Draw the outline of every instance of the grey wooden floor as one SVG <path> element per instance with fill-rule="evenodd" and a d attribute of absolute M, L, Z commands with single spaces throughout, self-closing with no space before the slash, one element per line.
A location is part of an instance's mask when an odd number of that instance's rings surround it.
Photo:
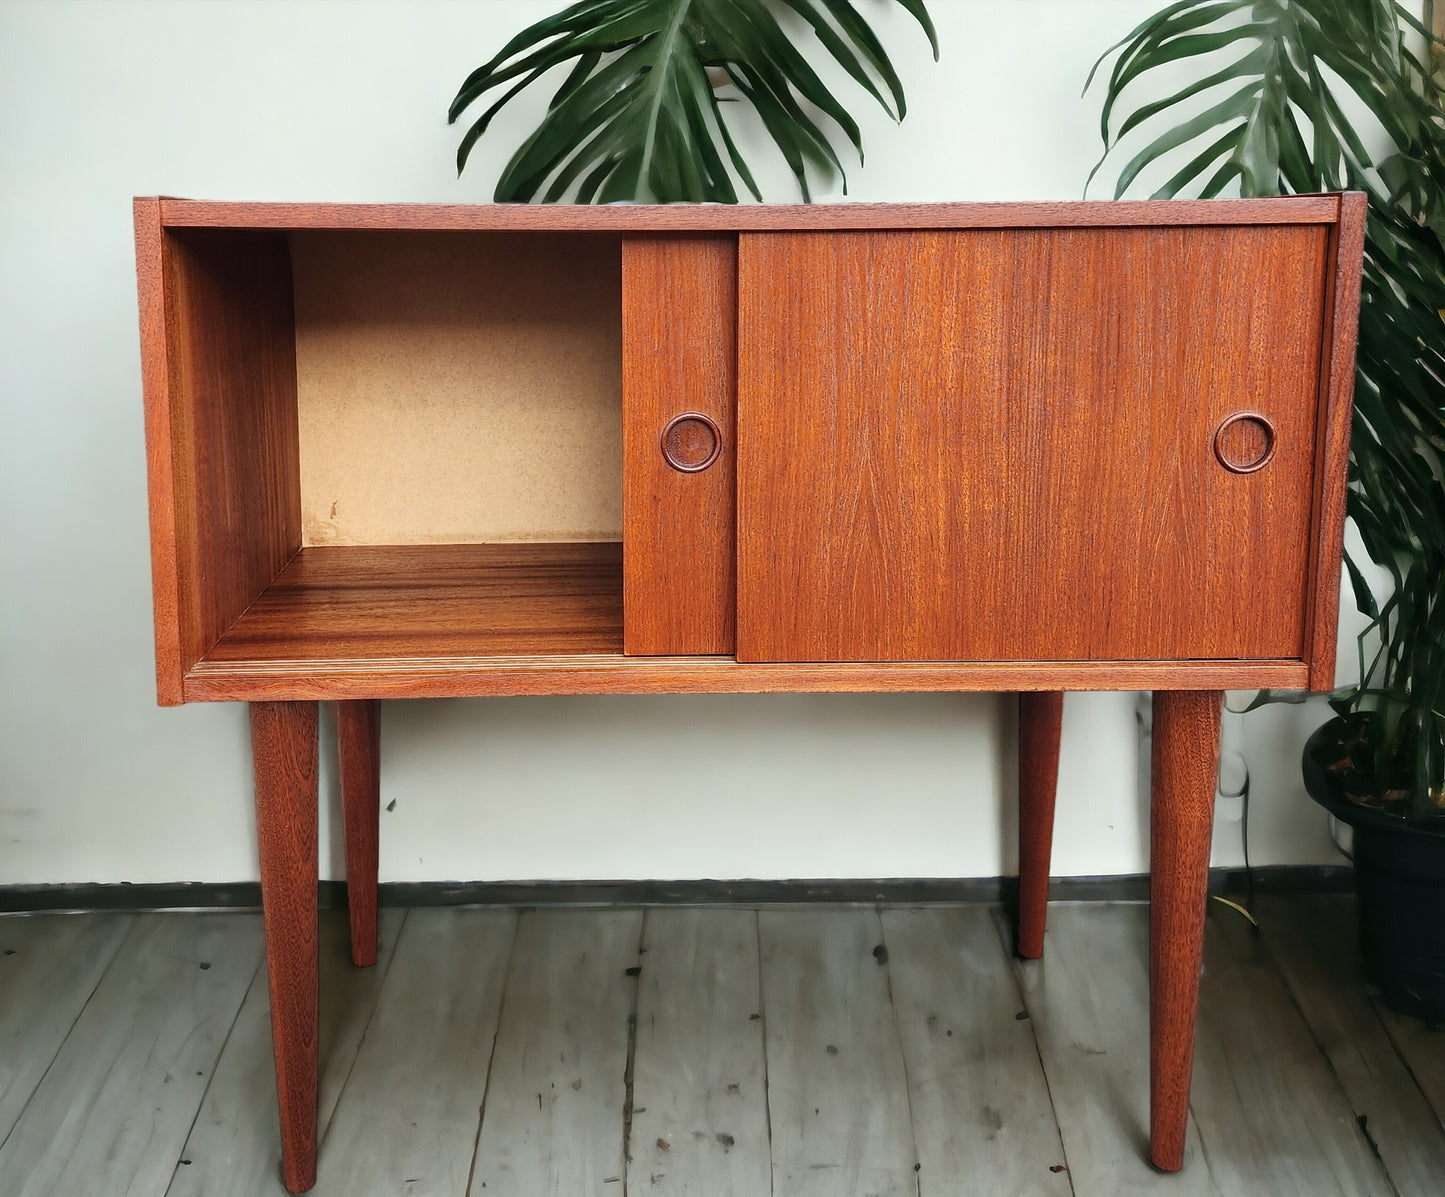
<path fill-rule="evenodd" d="M 349 966 L 339 912 L 324 917 L 320 1194 L 508 1197 L 706 1194 L 780 1197 L 1183 1194 L 1437 1196 L 1445 1191 L 1445 1035 L 1377 1009 L 1356 982 L 1349 900 L 1314 898 L 1263 902 L 1261 937 L 1223 906 L 1210 916 L 1187 1167 L 1177 1178 L 1154 1174 L 1143 1161 L 1147 1110 L 1146 908 L 1135 905 L 1054 906 L 1044 962 L 1013 962 L 1002 917 L 990 908 L 565 909 L 533 911 L 461 908 L 384 911 L 381 961 L 370 971 Z M 0 922 L 0 1195 L 280 1195 L 260 917 L 250 914 L 18 915 Z"/>

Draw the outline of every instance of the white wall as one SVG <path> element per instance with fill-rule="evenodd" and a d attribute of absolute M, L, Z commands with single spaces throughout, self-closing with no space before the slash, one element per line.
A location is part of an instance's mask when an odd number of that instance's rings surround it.
<path fill-rule="evenodd" d="M 10 0 L 0 4 L 0 701 L 0 883 L 231 880 L 256 876 L 245 711 L 238 705 L 155 707 L 130 197 L 154 193 L 226 199 L 485 201 L 501 165 L 545 97 L 500 118 L 459 182 L 451 168 L 457 135 L 443 120 L 456 84 L 513 32 L 559 6 L 551 0 L 354 0 L 344 3 Z M 474 700 L 391 703 L 384 710 L 383 879 L 988 876 L 1012 870 L 1013 703 L 992 696 L 906 695 Z M 901 129 L 863 108 L 868 167 L 849 172 L 854 200 L 1076 199 L 1097 151 L 1098 95 L 1078 96 L 1092 58 L 1156 7 L 1156 0 L 932 0 L 944 58 L 934 66 L 921 34 L 892 6 L 869 3 L 907 86 L 911 112 Z M 1134 695 L 1079 695 L 1068 698 L 1055 861 L 1063 875 L 1142 871 L 1147 860 Z M 1321 814 L 1301 793 L 1297 762 L 1302 736 L 1323 717 L 1319 702 L 1251 716 L 1243 733 L 1255 772 L 1252 853 L 1255 863 L 1333 861 Z M 754 142 L 769 198 L 795 198 L 786 170 Z M 1238 859 L 1238 826 L 1221 823 L 1215 860 Z M 331 833 L 331 877 L 341 858 Z"/>

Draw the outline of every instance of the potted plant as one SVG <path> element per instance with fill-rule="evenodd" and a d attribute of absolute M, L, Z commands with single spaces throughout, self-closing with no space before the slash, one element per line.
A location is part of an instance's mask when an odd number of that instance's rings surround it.
<path fill-rule="evenodd" d="M 511 84 L 470 124 L 457 150 L 458 171 L 501 107 L 553 68 L 571 64 L 539 125 L 510 159 L 495 188 L 496 202 L 738 201 L 737 178 L 758 201 L 763 198 L 729 130 L 723 108 L 740 103 L 752 107 L 796 178 L 805 201 L 810 200 L 809 169 L 826 179 L 844 170 L 825 126 L 841 130 L 859 155 L 864 151 L 857 123 L 816 72 L 780 19 L 790 17 L 809 26 L 819 47 L 897 121 L 907 112 L 903 88 L 884 48 L 853 0 L 580 0 L 520 32 L 464 81 L 449 109 L 450 123 L 496 89 Z M 921 25 L 938 59 L 937 38 L 923 0 L 897 0 Z"/>
<path fill-rule="evenodd" d="M 1121 158 L 1120 144 L 1137 146 L 1119 171 L 1116 199 L 1149 174 L 1160 177 L 1154 196 L 1216 196 L 1235 186 L 1246 197 L 1356 188 L 1369 196 L 1348 504 L 1368 561 L 1346 558 L 1356 602 L 1371 622 L 1359 639 L 1359 681 L 1330 697 L 1337 716 L 1312 736 L 1304 752 L 1304 779 L 1311 796 L 1352 827 L 1365 973 L 1394 1009 L 1445 1022 L 1445 317 L 1445 89 L 1432 2 L 1424 19 L 1392 0 L 1180 0 L 1147 19 L 1099 61 L 1112 60 L 1100 122 L 1107 158 Z M 1148 96 L 1148 82 L 1193 66 L 1194 78 L 1165 97 Z M 1370 574 L 1388 584 L 1372 590 Z"/>

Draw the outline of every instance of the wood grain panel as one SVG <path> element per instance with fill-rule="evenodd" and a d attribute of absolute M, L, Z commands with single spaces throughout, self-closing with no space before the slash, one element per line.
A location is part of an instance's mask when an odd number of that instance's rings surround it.
<path fill-rule="evenodd" d="M 171 455 L 173 472 L 180 664 L 185 669 L 202 657 L 280 571 L 300 545 L 297 420 L 290 264 L 283 235 L 227 231 L 192 231 L 167 235 L 163 252 Z"/>
<path fill-rule="evenodd" d="M 1271 228 L 743 235 L 739 260 L 739 659 L 752 661 L 1298 658 L 1302 655 L 1326 229 Z M 1275 458 L 1258 474 L 1230 474 L 1213 458 L 1213 432 L 1225 417 L 1246 407 L 1268 416 L 1278 432 Z"/>
<path fill-rule="evenodd" d="M 628 654 L 724 654 L 733 652 L 735 621 L 735 543 L 736 239 L 732 237 L 628 237 L 623 244 L 623 381 L 624 647 Z M 670 418 L 691 410 L 712 418 L 721 432 L 722 448 L 712 465 L 698 472 L 681 472 L 666 463 L 659 440 Z"/>
<path fill-rule="evenodd" d="M 303 549 L 213 649 L 209 661 L 323 660 L 570 653 L 621 653 L 621 548 L 615 543 L 414 546 L 328 546 Z"/>
<path fill-rule="evenodd" d="M 582 694 L 631 694 L 1080 690 L 1137 690 L 1168 686 L 1178 689 L 1305 688 L 1306 668 L 1300 661 L 1257 661 L 991 662 L 971 664 L 899 663 L 745 664 L 729 658 L 627 657 L 617 654 L 486 657 L 280 659 L 201 663 L 185 677 L 186 701 L 306 700 Z"/>
<path fill-rule="evenodd" d="M 1310 668 L 1309 689 L 1319 692 L 1333 688 L 1351 430 L 1363 247 L 1368 199 L 1359 192 L 1340 195 L 1340 222 L 1331 235 L 1327 285 L 1327 305 L 1320 384 L 1321 415 L 1317 437 L 1312 567 L 1305 656 Z"/>
<path fill-rule="evenodd" d="M 186 669 L 196 658 L 183 658 L 177 530 L 177 497 L 175 487 L 171 349 L 168 336 L 166 288 L 166 238 L 162 229 L 159 199 L 135 199 L 134 216 L 146 447 L 157 691 L 162 706 L 182 703 L 182 679 Z"/>
<path fill-rule="evenodd" d="M 607 206 L 518 204 L 358 204 L 221 202 L 166 198 L 159 200 L 163 224 L 169 227 L 208 227 L 294 229 L 536 230 L 668 232 L 810 229 L 896 229 L 919 228 L 1182 226 L 1249 224 L 1331 223 L 1336 219 L 1337 203 L 1334 194 L 1250 199 L 1089 202 L 760 205 L 705 205 L 683 204 Z"/>

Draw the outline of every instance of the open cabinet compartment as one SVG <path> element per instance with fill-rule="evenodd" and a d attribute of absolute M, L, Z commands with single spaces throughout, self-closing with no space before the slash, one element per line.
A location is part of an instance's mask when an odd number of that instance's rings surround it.
<path fill-rule="evenodd" d="M 620 235 L 609 233 L 445 232 L 181 228 L 160 230 L 174 519 L 175 586 L 175 662 L 182 675 L 200 663 L 496 657 L 622 652 Z"/>
<path fill-rule="evenodd" d="M 779 208 L 235 204 L 143 198 L 136 207 L 160 701 L 548 693 L 729 692 L 743 690 L 1154 688 L 1183 676 L 1203 687 L 1327 685 L 1331 673 L 1349 416 L 1351 304 L 1364 200 L 1321 196 L 1154 204 L 844 206 Z"/>

